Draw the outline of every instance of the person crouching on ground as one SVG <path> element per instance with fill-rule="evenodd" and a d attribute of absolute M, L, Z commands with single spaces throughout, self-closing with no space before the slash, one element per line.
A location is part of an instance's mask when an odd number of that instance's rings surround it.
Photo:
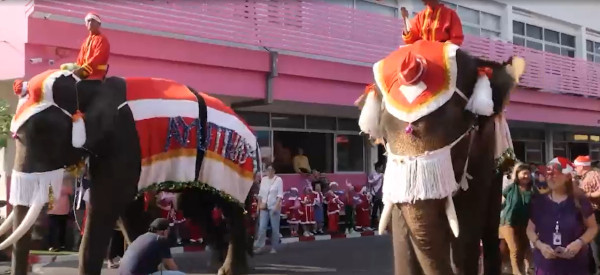
<path fill-rule="evenodd" d="M 178 267 L 172 257 L 170 249 L 170 243 L 168 239 L 169 231 L 169 221 L 163 218 L 159 218 L 154 220 L 151 224 L 148 232 L 140 236 L 132 242 L 126 251 L 120 265 L 119 272 L 120 275 L 136 275 L 140 274 L 161 275 L 184 275 L 185 273 L 178 271 Z M 164 270 L 157 267 L 162 264 Z"/>

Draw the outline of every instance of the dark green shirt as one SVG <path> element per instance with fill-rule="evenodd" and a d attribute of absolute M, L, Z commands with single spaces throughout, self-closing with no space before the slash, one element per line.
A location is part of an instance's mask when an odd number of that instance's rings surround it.
<path fill-rule="evenodd" d="M 503 196 L 505 200 L 502 206 L 501 216 L 500 221 L 500 225 L 521 226 L 527 226 L 529 218 L 529 207 L 533 193 L 534 193 L 533 188 L 531 190 L 521 191 L 517 183 L 512 183 L 503 190 Z"/>

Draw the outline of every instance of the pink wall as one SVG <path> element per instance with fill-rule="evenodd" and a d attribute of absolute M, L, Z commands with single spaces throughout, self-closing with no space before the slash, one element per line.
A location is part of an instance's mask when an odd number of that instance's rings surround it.
<path fill-rule="evenodd" d="M 25 73 L 25 49 L 24 44 L 27 37 L 27 13 L 30 1 L 13 1 L 9 2 L 2 2 L 0 10 L 0 19 L 2 27 L 0 27 L 0 80 L 22 77 Z"/>
<path fill-rule="evenodd" d="M 366 174 L 362 173 L 339 173 L 335 174 L 324 174 L 330 182 L 337 182 L 341 186 L 345 185 L 346 179 L 355 186 L 362 186 L 366 184 L 367 178 Z M 278 176 L 282 178 L 284 186 L 284 191 L 286 191 L 293 187 L 295 187 L 300 190 L 307 185 L 306 179 L 307 178 L 299 174 L 283 174 Z"/>

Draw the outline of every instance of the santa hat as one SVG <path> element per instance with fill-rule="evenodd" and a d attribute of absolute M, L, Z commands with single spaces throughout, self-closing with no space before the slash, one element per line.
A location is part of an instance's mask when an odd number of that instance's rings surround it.
<path fill-rule="evenodd" d="M 358 186 L 354 186 L 354 190 L 355 192 L 360 193 L 362 188 L 363 187 L 356 185 Z"/>
<path fill-rule="evenodd" d="M 573 172 L 574 171 L 574 167 L 572 163 L 567 159 L 563 157 L 556 157 L 548 163 L 548 166 L 558 164 L 563 174 L 569 174 Z"/>
<path fill-rule="evenodd" d="M 90 12 L 86 15 L 85 19 L 85 23 L 86 22 L 93 19 L 94 20 L 98 22 L 99 23 L 101 23 L 101 19 L 100 19 L 99 15 L 95 14 L 97 13 Z"/>
<path fill-rule="evenodd" d="M 578 156 L 574 161 L 574 165 L 577 166 L 591 166 L 591 160 L 589 156 Z"/>
<path fill-rule="evenodd" d="M 330 182 L 329 186 L 339 186 L 337 182 Z"/>
<path fill-rule="evenodd" d="M 293 191 L 298 192 L 298 189 L 296 187 L 292 187 L 291 189 L 290 187 L 290 191 Z"/>
<path fill-rule="evenodd" d="M 423 57 L 416 55 L 409 51 L 405 56 L 398 69 L 398 81 L 400 85 L 400 89 L 405 96 L 408 101 L 411 102 L 427 88 L 426 84 L 422 80 L 423 75 L 427 69 L 427 62 Z"/>

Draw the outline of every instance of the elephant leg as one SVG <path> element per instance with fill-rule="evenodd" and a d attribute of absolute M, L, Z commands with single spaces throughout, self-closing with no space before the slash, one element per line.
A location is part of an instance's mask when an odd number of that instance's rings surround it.
<path fill-rule="evenodd" d="M 484 226 L 482 239 L 484 256 L 484 270 L 486 275 L 497 275 L 501 274 L 502 266 L 502 261 L 499 246 L 500 248 L 500 243 L 498 231 L 498 226 L 500 222 L 500 218 L 498 214 L 501 210 L 501 199 L 502 195 L 501 190 L 502 174 L 497 174 L 493 176 L 491 190 L 489 196 L 486 219 L 486 222 Z"/>
<path fill-rule="evenodd" d="M 445 207 L 446 199 L 440 199 L 438 200 L 423 200 L 417 201 L 413 204 L 405 203 L 400 205 L 400 210 L 408 228 L 412 246 L 423 273 L 429 275 L 444 275 L 453 274 L 450 257 L 451 257 L 450 247 L 451 235 L 449 224 L 445 212 Z"/>
<path fill-rule="evenodd" d="M 29 265 L 28 261 L 30 249 L 31 241 L 31 236 L 32 228 L 30 228 L 28 232 L 19 239 L 13 246 L 12 254 L 11 271 L 11 275 L 24 275 L 28 274 Z M 17 229 L 18 225 L 22 222 L 29 209 L 29 207 L 18 205 L 13 208 L 15 218 L 13 221 L 13 232 Z"/>
<path fill-rule="evenodd" d="M 392 209 L 392 236 L 394 252 L 394 257 L 395 275 L 402 275 L 406 274 L 417 275 L 424 274 L 418 262 L 414 251 L 411 242 L 408 226 L 405 219 L 403 217 L 400 208 L 395 204 Z"/>
<path fill-rule="evenodd" d="M 232 275 L 245 274 L 249 271 L 246 253 L 247 251 L 246 234 L 244 223 L 244 210 L 238 205 L 228 207 L 230 211 L 227 211 L 226 216 L 228 217 L 227 221 L 229 229 L 229 243 L 225 260 L 222 267 L 219 270 L 219 275 Z"/>
<path fill-rule="evenodd" d="M 79 274 L 84 275 L 100 275 L 103 264 L 107 254 L 108 245 L 113 233 L 118 215 L 118 210 L 108 205 L 101 205 L 105 207 L 95 207 L 91 204 L 87 204 L 88 216 L 86 220 L 85 230 L 79 254 Z"/>

